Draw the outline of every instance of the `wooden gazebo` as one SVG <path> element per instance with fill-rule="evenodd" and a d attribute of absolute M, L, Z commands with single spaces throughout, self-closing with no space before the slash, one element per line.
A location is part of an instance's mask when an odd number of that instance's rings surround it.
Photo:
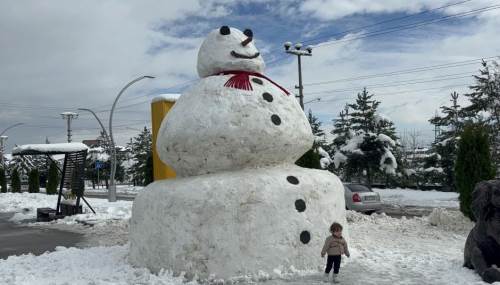
<path fill-rule="evenodd" d="M 37 208 L 37 221 L 48 221 L 70 215 L 82 213 L 81 199 L 94 213 L 96 213 L 84 197 L 85 184 L 84 183 L 84 172 L 85 164 L 88 148 L 84 143 L 58 143 L 56 144 L 33 144 L 17 146 L 14 148 L 12 154 L 21 156 L 30 155 L 44 155 L 53 161 L 51 155 L 59 155 L 64 154 L 64 162 L 62 170 L 58 167 L 61 177 L 56 209 L 48 208 Z M 76 201 L 74 204 L 62 203 L 61 199 L 63 194 L 63 189 L 70 190 L 76 197 Z"/>

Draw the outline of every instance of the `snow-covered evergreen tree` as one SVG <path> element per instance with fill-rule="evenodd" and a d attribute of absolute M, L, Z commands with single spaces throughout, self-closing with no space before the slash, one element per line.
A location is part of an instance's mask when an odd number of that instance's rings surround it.
<path fill-rule="evenodd" d="M 151 161 L 152 161 L 152 136 L 150 131 L 148 128 L 144 127 L 143 131 L 135 137 L 133 138 L 131 142 L 126 145 L 131 149 L 133 163 L 128 170 L 129 175 L 133 178 L 135 183 L 139 185 L 147 185 L 153 181 L 153 169 Z"/>
<path fill-rule="evenodd" d="M 392 139 L 396 141 L 398 138 L 396 134 L 396 129 L 393 122 L 388 118 L 387 117 L 380 114 L 375 114 L 375 130 L 374 132 L 378 134 L 383 134 L 388 136 Z"/>
<path fill-rule="evenodd" d="M 352 132 L 350 127 L 349 116 L 349 106 L 346 105 L 345 109 L 340 112 L 338 117 L 333 120 L 333 128 L 331 132 L 333 139 L 330 145 L 330 149 L 334 151 L 344 145 L 348 139 L 352 137 Z"/>
<path fill-rule="evenodd" d="M 373 94 L 369 94 L 365 87 L 362 92 L 357 94 L 357 98 L 355 103 L 348 105 L 352 109 L 349 120 L 351 129 L 355 131 L 363 131 L 364 133 L 375 132 L 375 129 L 377 121 L 375 118 L 377 108 L 380 104 L 380 101 L 372 100 Z"/>
<path fill-rule="evenodd" d="M 29 156 L 14 155 L 12 158 L 9 162 L 9 169 L 14 170 L 12 169 L 17 169 L 18 173 L 18 175 L 25 177 L 27 177 L 31 169 L 35 168 L 35 167 L 32 161 Z"/>
<path fill-rule="evenodd" d="M 326 144 L 325 134 L 321 127 L 321 123 L 317 117 L 313 115 L 312 111 L 309 108 L 308 115 L 308 120 L 310 124 L 312 132 L 314 136 L 314 140 L 313 147 L 319 146 L 324 147 Z"/>
<path fill-rule="evenodd" d="M 396 174 L 397 163 L 396 158 L 392 152 L 396 146 L 396 142 L 390 136 L 396 137 L 392 122 L 386 118 L 382 119 L 377 113 L 377 108 L 381 102 L 372 99 L 373 96 L 364 88 L 362 92 L 357 95 L 356 102 L 348 105 L 352 110 L 346 123 L 340 121 L 337 126 L 342 127 L 349 126 L 347 130 L 338 130 L 337 133 L 344 133 L 347 140 L 341 145 L 336 145 L 336 149 L 333 160 L 337 168 L 342 165 L 344 166 L 344 180 L 350 180 L 354 177 L 366 176 L 366 180 L 367 184 L 371 184 L 376 173 L 383 173 L 392 175 Z"/>
<path fill-rule="evenodd" d="M 321 127 L 321 123 L 317 117 L 313 115 L 312 111 L 309 109 L 307 117 L 314 137 L 314 141 L 312 146 L 310 150 L 308 151 L 297 160 L 296 163 L 299 166 L 308 168 L 321 169 L 328 167 L 330 159 L 329 155 L 323 149 L 328 147 L 326 143 L 325 134 Z"/>
<path fill-rule="evenodd" d="M 330 157 L 335 157 L 336 153 L 340 154 L 340 148 L 353 136 L 354 132 L 350 129 L 349 114 L 349 107 L 347 104 L 344 109 L 340 112 L 338 117 L 332 120 L 333 124 L 333 128 L 331 132 L 333 138 L 329 146 L 328 150 Z M 334 173 L 343 178 L 346 176 L 344 164 L 341 164 L 332 160 L 332 162 L 329 166 L 329 170 Z"/>
<path fill-rule="evenodd" d="M 440 176 L 442 179 L 441 185 L 446 189 L 455 191 L 455 166 L 456 154 L 459 136 L 459 134 L 462 130 L 464 125 L 464 119 L 463 121 L 464 114 L 460 106 L 457 102 L 459 94 L 453 91 L 450 95 L 452 104 L 451 106 L 442 106 L 440 107 L 442 114 L 440 117 L 437 113 L 434 117 L 429 120 L 430 123 L 440 128 L 441 132 L 437 137 L 432 146 L 434 152 L 440 156 L 440 165 L 443 170 L 443 174 Z"/>
<path fill-rule="evenodd" d="M 487 124 L 492 157 L 498 173 L 500 176 L 500 69 L 499 65 L 496 61 L 492 61 L 489 65 L 487 61 L 482 61 L 482 68 L 479 75 L 474 75 L 476 83 L 472 86 L 470 86 L 471 92 L 464 95 L 468 98 L 471 104 L 463 109 L 464 116 L 477 122 L 483 121 Z"/>
<path fill-rule="evenodd" d="M 31 193 L 39 193 L 40 189 L 40 183 L 39 185 L 40 179 L 39 171 L 36 167 L 29 172 L 28 185 L 28 192 Z"/>

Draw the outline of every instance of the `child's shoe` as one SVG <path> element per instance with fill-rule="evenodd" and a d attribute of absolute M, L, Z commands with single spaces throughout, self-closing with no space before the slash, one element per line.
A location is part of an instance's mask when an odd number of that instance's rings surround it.
<path fill-rule="evenodd" d="M 332 283 L 340 283 L 340 281 L 338 279 L 337 274 L 333 274 L 332 281 Z"/>
<path fill-rule="evenodd" d="M 329 280 L 329 274 L 328 273 L 324 273 L 324 277 L 323 280 L 324 282 L 328 282 Z"/>

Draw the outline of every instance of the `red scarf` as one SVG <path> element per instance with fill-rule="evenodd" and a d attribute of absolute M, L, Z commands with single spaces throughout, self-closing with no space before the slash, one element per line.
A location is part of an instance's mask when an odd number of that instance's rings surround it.
<path fill-rule="evenodd" d="M 253 90 L 249 77 L 252 76 L 263 78 L 269 81 L 284 92 L 287 95 L 291 94 L 287 90 L 276 83 L 267 77 L 259 73 L 253 72 L 244 71 L 236 70 L 227 70 L 229 71 L 224 71 L 217 74 L 218 75 L 223 75 L 234 74 L 223 86 L 233 88 L 245 90 Z"/>

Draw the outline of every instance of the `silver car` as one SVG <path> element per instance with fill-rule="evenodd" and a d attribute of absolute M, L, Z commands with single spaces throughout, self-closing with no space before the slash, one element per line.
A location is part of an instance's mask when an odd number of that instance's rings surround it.
<path fill-rule="evenodd" d="M 373 191 L 368 187 L 362 184 L 358 184 L 344 183 L 345 197 L 346 205 L 346 209 L 365 213 L 370 214 L 382 209 L 382 205 L 379 194 Z"/>

